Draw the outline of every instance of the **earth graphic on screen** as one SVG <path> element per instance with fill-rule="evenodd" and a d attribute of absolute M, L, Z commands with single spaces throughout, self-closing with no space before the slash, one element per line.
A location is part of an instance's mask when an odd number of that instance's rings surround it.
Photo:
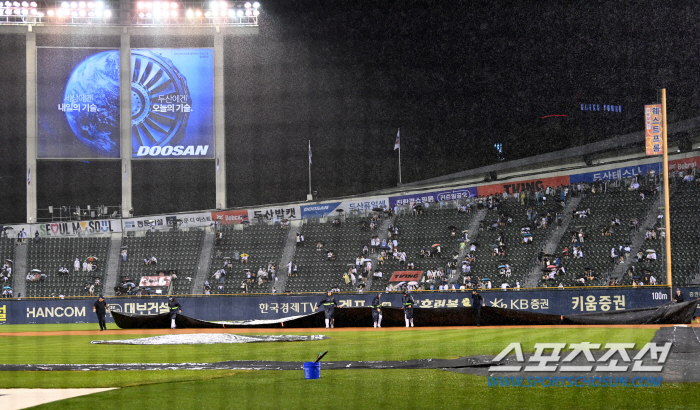
<path fill-rule="evenodd" d="M 66 111 L 66 117 L 69 124 L 78 139 L 92 151 L 104 156 L 119 157 L 119 111 L 120 103 L 119 50 L 111 50 L 95 54 L 87 58 L 75 67 L 66 85 L 64 96 L 64 103 L 71 103 L 74 107 L 79 104 L 80 110 Z M 93 110 L 88 109 L 90 105 L 94 105 Z"/>

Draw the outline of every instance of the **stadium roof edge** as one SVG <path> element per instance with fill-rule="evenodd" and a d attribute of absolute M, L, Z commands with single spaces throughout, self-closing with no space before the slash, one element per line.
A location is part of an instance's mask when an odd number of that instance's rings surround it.
<path fill-rule="evenodd" d="M 572 159 L 606 152 L 611 150 L 623 148 L 637 144 L 643 144 L 645 136 L 644 130 L 619 136 L 577 147 L 570 148 L 511 161 L 463 171 L 456 173 L 414 182 L 401 184 L 402 189 L 413 189 L 428 186 L 434 186 L 441 183 L 453 183 L 460 182 L 466 179 L 482 177 L 492 172 L 512 171 L 525 168 L 533 170 L 535 174 L 542 173 L 542 169 L 548 164 L 565 163 L 570 165 Z M 700 128 L 700 116 L 669 125 L 669 135 Z M 582 168 L 581 166 L 559 167 L 559 170 Z M 607 162 L 615 162 L 614 159 Z M 644 157 L 643 153 L 639 157 Z"/>

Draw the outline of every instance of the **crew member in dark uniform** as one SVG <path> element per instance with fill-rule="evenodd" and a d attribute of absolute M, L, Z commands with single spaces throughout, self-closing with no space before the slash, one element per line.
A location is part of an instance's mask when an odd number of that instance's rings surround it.
<path fill-rule="evenodd" d="M 171 328 L 174 329 L 176 328 L 176 317 L 178 313 L 182 313 L 182 308 L 180 304 L 171 296 L 170 295 L 168 304 L 169 308 L 169 312 L 171 321 Z"/>
<path fill-rule="evenodd" d="M 100 326 L 100 330 L 107 330 L 105 319 L 106 311 L 111 311 L 108 306 L 103 296 L 104 295 L 99 295 L 98 300 L 94 302 L 93 308 L 93 312 L 95 312 L 98 318 L 98 321 Z"/>
<path fill-rule="evenodd" d="M 374 327 L 377 328 L 377 327 L 381 328 L 381 322 L 382 318 L 380 297 L 381 299 L 381 293 L 378 293 L 372 301 L 371 303 L 372 315 L 374 323 Z"/>
<path fill-rule="evenodd" d="M 474 289 L 472 295 L 472 305 L 474 309 L 474 316 L 476 321 L 476 325 L 480 327 L 481 311 L 481 307 L 483 306 L 484 302 L 484 298 L 478 293 L 476 289 Z"/>
<path fill-rule="evenodd" d="M 676 291 L 676 295 L 673 302 L 680 303 L 684 302 L 684 298 L 682 294 L 680 289 L 677 289 Z"/>
<path fill-rule="evenodd" d="M 338 304 L 333 296 L 331 296 L 331 290 L 329 290 L 326 297 L 322 300 L 316 308 L 317 311 L 321 305 L 324 307 L 326 329 L 330 328 L 334 328 L 334 313 L 335 307 L 339 307 Z"/>
<path fill-rule="evenodd" d="M 411 295 L 409 295 L 407 290 L 404 290 L 402 300 L 402 308 L 404 311 L 406 327 L 414 327 L 413 316 L 413 306 L 415 302 Z"/>

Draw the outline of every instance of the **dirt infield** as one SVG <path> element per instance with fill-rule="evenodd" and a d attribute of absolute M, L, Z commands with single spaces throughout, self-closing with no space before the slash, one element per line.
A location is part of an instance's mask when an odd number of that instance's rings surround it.
<path fill-rule="evenodd" d="M 317 328 L 297 328 L 293 329 L 277 328 L 239 328 L 205 329 L 118 329 L 103 331 L 96 330 L 27 332 L 16 332 L 0 333 L 0 337 L 22 336 L 94 336 L 117 335 L 149 335 L 213 333 L 262 334 L 271 333 L 275 334 L 298 333 L 340 332 L 353 331 L 410 331 L 433 330 L 458 330 L 471 329 L 475 331 L 479 329 L 517 329 L 566 328 L 626 328 L 657 329 L 661 327 L 672 327 L 677 325 L 639 324 L 641 325 L 541 325 L 519 326 L 483 326 L 479 328 L 458 326 L 448 327 L 416 327 L 412 328 L 398 327 L 386 327 L 379 329 L 368 327 L 357 327 L 326 329 L 321 327 Z M 700 327 L 700 325 L 684 325 L 690 327 Z"/>

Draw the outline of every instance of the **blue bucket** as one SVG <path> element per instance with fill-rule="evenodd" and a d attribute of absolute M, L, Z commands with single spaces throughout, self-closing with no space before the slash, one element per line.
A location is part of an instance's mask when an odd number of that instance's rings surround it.
<path fill-rule="evenodd" d="M 320 367 L 321 363 L 309 362 L 304 362 L 303 366 L 305 379 L 319 379 L 320 377 L 320 372 L 321 368 Z"/>

